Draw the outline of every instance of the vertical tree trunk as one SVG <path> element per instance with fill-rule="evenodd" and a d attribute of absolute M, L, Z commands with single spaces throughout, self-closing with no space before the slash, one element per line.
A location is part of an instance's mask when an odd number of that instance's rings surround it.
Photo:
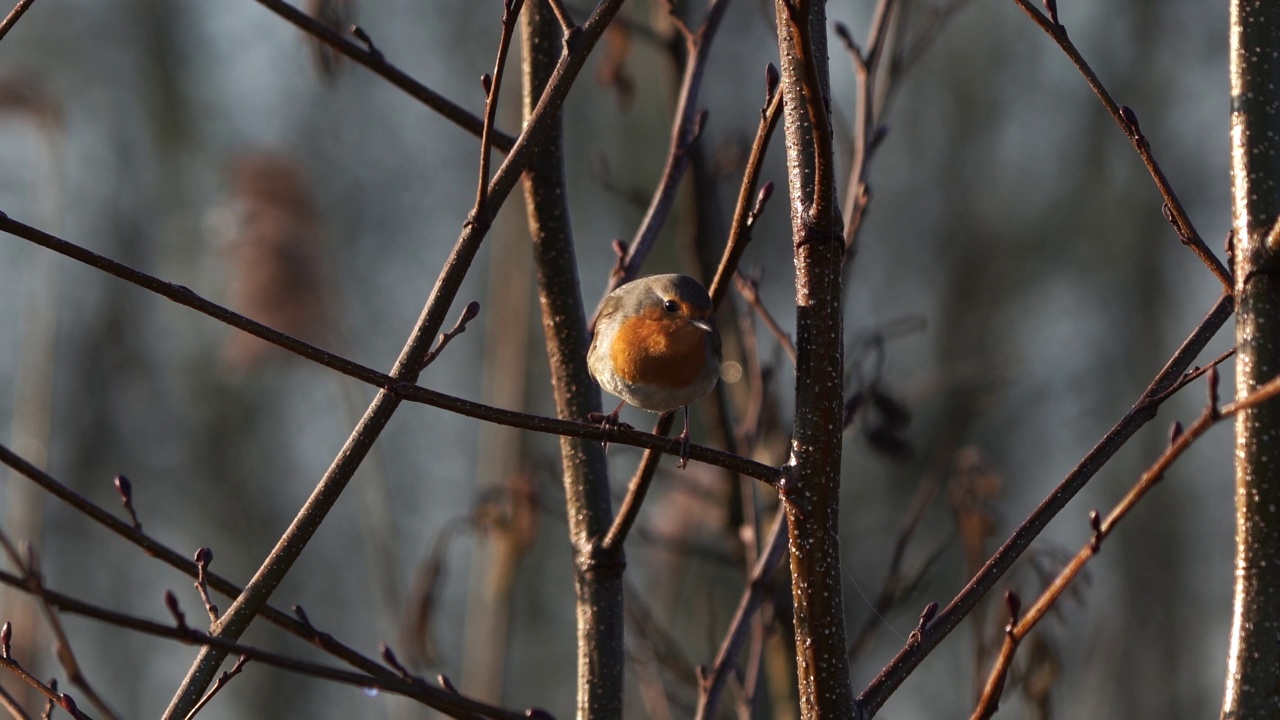
<path fill-rule="evenodd" d="M 604 451 L 599 443 L 561 436 L 560 441 L 570 538 L 574 554 L 578 660 L 577 715 L 580 720 L 621 718 L 623 703 L 623 594 L 621 553 L 601 553 L 599 541 L 611 527 L 612 510 Z M 530 163 L 524 182 L 526 209 L 532 236 L 543 325 L 547 340 L 552 381 L 558 417 L 581 420 L 600 409 L 600 397 L 587 369 L 588 338 L 569 219 L 563 164 L 563 136 L 561 118 L 557 118 Z M 542 0 L 529 0 L 523 11 L 523 109 L 526 120 L 532 113 L 555 68 L 563 43 L 560 27 L 549 5 Z"/>
<path fill-rule="evenodd" d="M 796 274 L 797 345 L 795 419 L 791 458 L 780 487 L 788 518 L 801 716 L 806 719 L 853 717 L 855 706 L 847 663 L 838 532 L 842 433 L 843 355 L 841 288 L 843 241 L 835 195 L 824 2 L 820 0 L 776 0 L 783 92 L 790 201 Z"/>
<path fill-rule="evenodd" d="M 1280 119 L 1280 4 L 1267 0 L 1232 0 L 1230 14 L 1231 137 L 1234 210 L 1234 269 L 1237 312 L 1237 397 L 1244 396 L 1280 372 L 1280 150 L 1277 146 Z M 1237 549 L 1234 613 L 1223 718 L 1280 718 L 1280 405 L 1272 403 L 1238 414 L 1236 424 L 1236 457 Z"/>

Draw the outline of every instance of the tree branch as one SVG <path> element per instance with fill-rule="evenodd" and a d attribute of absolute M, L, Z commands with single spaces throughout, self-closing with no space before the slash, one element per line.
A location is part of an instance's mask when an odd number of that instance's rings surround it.
<path fill-rule="evenodd" d="M 1175 423 L 1170 445 L 1146 471 L 1103 520 L 1092 514 L 1092 537 L 1067 564 L 1022 617 L 1013 619 L 1007 632 L 1004 649 L 993 667 L 982 698 L 972 716 L 973 720 L 985 720 L 993 715 L 999 704 L 1000 692 L 1010 668 L 1016 647 L 1045 616 L 1088 562 L 1100 552 L 1102 543 L 1145 495 L 1158 484 L 1175 461 L 1181 457 L 1192 444 L 1218 422 L 1247 410 L 1257 408 L 1280 395 L 1280 378 L 1274 378 L 1240 400 L 1219 408 L 1216 403 L 1217 371 L 1210 371 L 1208 380 L 1210 387 L 1210 401 L 1196 421 L 1182 431 L 1181 426 Z"/>
<path fill-rule="evenodd" d="M 843 339 L 841 274 L 843 256 L 838 205 L 835 198 L 834 165 L 823 0 L 775 0 L 783 94 L 794 258 L 796 267 L 796 373 L 795 418 L 790 458 L 779 486 L 788 526 L 801 717 L 805 720 L 857 717 L 847 661 L 839 532 L 842 438 Z"/>
<path fill-rule="evenodd" d="M 491 224 L 494 215 L 519 180 L 537 148 L 554 121 L 572 83 L 623 0 L 602 0 L 580 31 L 567 38 L 556 67 L 523 132 L 493 178 L 485 207 L 473 208 L 406 343 L 390 374 L 402 382 L 413 383 L 434 337 L 440 330 L 450 307 Z M 291 568 L 398 407 L 401 399 L 386 390 L 381 390 L 303 507 L 250 582 L 217 624 L 214 634 L 222 639 L 237 639 Z M 166 713 L 166 720 L 182 719 L 205 692 L 227 653 L 207 648 L 200 653 Z"/>
<path fill-rule="evenodd" d="M 5 18 L 0 23 L 0 40 L 4 40 L 3 39 L 22 17 L 35 1 L 33 0 L 19 0 L 15 6 Z"/>
<path fill-rule="evenodd" d="M 686 65 L 677 101 L 668 154 L 661 178 L 643 218 L 622 260 L 612 273 L 604 293 L 593 314 L 592 329 L 598 317 L 605 297 L 615 289 L 638 276 L 639 270 L 667 219 L 674 204 L 681 180 L 692 159 L 691 146 L 700 136 L 706 121 L 706 112 L 697 110 L 697 101 L 712 43 L 731 0 L 711 0 L 704 21 L 697 31 L 686 35 L 690 58 Z"/>
<path fill-rule="evenodd" d="M 292 24 L 382 77 L 395 86 L 463 129 L 478 137 L 483 131 L 483 120 L 417 81 L 386 60 L 380 51 L 368 43 L 368 48 L 362 48 L 291 5 L 281 0 L 256 0 L 262 5 Z M 515 139 L 504 133 L 494 130 L 492 146 L 508 153 L 515 144 Z"/>
<path fill-rule="evenodd" d="M 411 698 L 454 717 L 471 717 L 475 714 L 502 720 L 515 720 L 529 717 L 525 714 L 488 705 L 447 690 L 430 686 L 421 678 L 400 673 L 381 666 L 376 674 L 357 673 L 330 666 L 305 661 L 225 640 L 182 623 L 165 624 L 108 609 L 41 586 L 34 588 L 21 578 L 0 570 L 0 583 L 37 596 L 60 611 L 93 619 L 114 626 L 152 636 L 166 638 L 189 644 L 203 644 L 217 647 L 229 654 L 238 654 L 257 662 L 304 675 L 340 682 L 358 687 L 370 687 Z"/>
<path fill-rule="evenodd" d="M 596 541 L 608 530 L 613 514 L 604 445 L 581 438 L 560 437 L 560 450 L 569 537 L 573 551 L 577 641 L 577 711 L 580 719 L 621 717 L 623 706 L 624 630 L 622 562 L 613 562 Z M 526 215 L 532 240 L 543 326 L 557 415 L 566 421 L 584 419 L 600 411 L 600 397 L 587 367 L 588 335 L 572 232 L 564 165 L 564 142 L 561 118 L 557 114 L 524 176 Z M 537 99 L 545 94 L 555 67 L 563 35 L 572 32 L 573 22 L 560 4 L 548 5 L 534 1 L 527 10 L 522 31 L 523 54 L 523 114 L 527 121 L 533 116 Z"/>
<path fill-rule="evenodd" d="M 1069 38 L 1066 29 L 1057 19 L 1057 15 L 1051 20 L 1034 7 L 1029 0 L 1014 0 L 1064 51 L 1108 112 L 1130 140 L 1156 185 L 1165 205 L 1165 215 L 1179 237 L 1200 259 L 1229 293 L 1233 291 L 1233 282 L 1230 272 L 1208 247 L 1194 226 L 1181 202 L 1155 158 L 1150 146 L 1137 121 L 1136 114 L 1128 107 L 1118 105 Z"/>
<path fill-rule="evenodd" d="M 1230 11 L 1231 160 L 1235 294 L 1237 299 L 1236 350 L 1236 397 L 1244 398 L 1272 379 L 1280 365 L 1280 158 L 1275 153 L 1275 132 L 1280 123 L 1280 35 L 1280 4 L 1245 0 L 1231 0 Z M 1280 705 L 1280 515 L 1276 509 L 1280 504 L 1280 407 L 1273 403 L 1237 415 L 1235 451 L 1236 547 L 1233 616 L 1222 718 L 1274 717 Z"/>
<path fill-rule="evenodd" d="M 187 288 L 160 279 L 14 220 L 0 212 L 0 230 L 42 246 L 96 268 L 190 308 L 232 327 L 242 330 L 295 354 L 377 388 L 392 391 L 403 399 L 452 411 L 471 417 L 543 433 L 558 434 L 600 442 L 609 441 L 645 449 L 657 449 L 672 455 L 679 454 L 667 438 L 635 430 L 603 430 L 596 424 L 562 420 L 501 409 L 451 396 L 420 386 L 400 381 L 391 376 L 287 335 L 206 299 Z M 691 445 L 688 458 L 727 468 L 771 484 L 779 477 L 776 469 L 740 457 L 702 446 Z M 441 350 L 444 345 L 439 344 L 428 354 Z"/>
<path fill-rule="evenodd" d="M 991 589 L 1047 525 L 1084 486 L 1139 429 L 1155 417 L 1168 389 L 1177 383 L 1198 355 L 1231 315 L 1233 304 L 1230 295 L 1224 295 L 1190 334 L 1127 413 L 1106 433 L 1100 441 L 1020 525 L 943 611 L 935 615 L 916 632 L 858 697 L 865 713 L 874 714 L 914 669 L 964 618 Z"/>

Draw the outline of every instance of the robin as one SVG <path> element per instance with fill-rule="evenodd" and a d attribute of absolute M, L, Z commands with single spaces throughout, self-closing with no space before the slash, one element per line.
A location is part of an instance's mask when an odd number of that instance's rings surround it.
<path fill-rule="evenodd" d="M 686 466 L 689 442 L 688 405 L 707 395 L 716 384 L 721 358 L 721 340 L 714 323 L 712 303 L 706 289 L 692 278 L 677 273 L 645 277 L 625 284 L 604 298 L 588 355 L 589 370 L 601 387 L 622 400 L 613 412 L 601 418 L 605 425 L 617 424 L 618 414 L 625 402 L 652 412 L 664 414 L 683 407 L 685 427 L 678 439 L 682 448 L 679 468 Z"/>

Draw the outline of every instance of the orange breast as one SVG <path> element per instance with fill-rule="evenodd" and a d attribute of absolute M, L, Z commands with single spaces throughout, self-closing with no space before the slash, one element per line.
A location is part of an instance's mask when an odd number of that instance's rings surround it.
<path fill-rule="evenodd" d="M 671 388 L 683 388 L 695 382 L 704 370 L 707 361 L 706 332 L 686 321 L 667 318 L 660 314 L 628 318 L 619 325 L 610 350 L 610 355 L 615 371 L 628 382 Z"/>

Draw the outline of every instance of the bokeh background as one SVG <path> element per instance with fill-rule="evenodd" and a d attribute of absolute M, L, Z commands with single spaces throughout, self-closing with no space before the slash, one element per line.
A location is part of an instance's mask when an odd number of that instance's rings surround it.
<path fill-rule="evenodd" d="M 1123 413 L 1217 298 L 1218 286 L 1160 216 L 1160 199 L 1134 151 L 1057 47 L 1008 0 L 971 0 L 947 20 L 919 62 L 896 81 L 870 178 L 874 197 L 846 297 L 849 347 L 880 329 L 922 326 L 887 340 L 882 385 L 911 408 L 910 455 L 894 458 L 849 433 L 842 508 L 849 628 L 862 626 L 883 580 L 898 527 L 921 482 L 939 483 L 904 564 L 924 573 L 905 599 L 872 623 L 877 633 L 853 665 L 854 688 L 862 688 L 901 645 L 927 601 L 947 602 L 970 576 L 962 527 L 978 522 L 991 552 Z M 254 2 L 176 0 L 38 2 L 0 47 L 0 211 L 382 369 L 391 367 L 474 198 L 478 141 L 371 73 L 349 63 L 326 77 L 302 33 Z M 181 552 L 212 546 L 215 570 L 242 583 L 252 574 L 341 446 L 373 391 L 321 367 L 267 352 L 210 319 L 13 237 L 0 238 L 0 438 L 100 505 L 118 507 L 112 476 L 128 475 L 145 530 Z M 372 655 L 382 641 L 504 704 L 573 714 L 573 593 L 554 438 L 500 430 L 422 406 L 404 405 L 273 601 L 304 604 L 314 624 Z M 1053 718 L 1203 717 L 1217 712 L 1225 672 L 1233 538 L 1230 430 L 1221 426 L 1197 446 L 1123 525 L 1040 634 Z M 1131 106 L 1198 228 L 1216 250 L 1229 227 L 1226 8 L 1187 0 L 1083 0 L 1061 4 L 1062 23 L 1119 102 Z M 585 302 L 594 307 L 614 259 L 610 240 L 631 237 L 663 164 L 678 75 L 662 37 L 670 37 L 660 4 L 628 2 L 630 103 L 601 81 L 602 43 L 570 96 L 565 113 L 568 180 Z M 724 480 L 704 467 L 677 473 L 669 464 L 628 548 L 631 586 L 690 663 L 710 663 L 742 584 L 741 555 L 724 523 Z M 458 298 L 482 302 L 482 315 L 421 378 L 425 386 L 532 412 L 553 412 L 520 196 L 510 200 Z M 763 66 L 777 57 L 768 2 L 736 0 L 716 40 L 700 104 L 708 109 L 701 193 L 685 192 L 645 270 L 697 272 L 689 248 L 700 227 L 726 228 L 763 94 Z M 39 547 L 48 586 L 111 607 L 165 621 L 162 592 L 173 588 L 192 619 L 202 614 L 190 581 L 7 473 L 2 496 L 6 531 Z M 492 68 L 501 2 L 361 2 L 357 19 L 393 64 L 477 113 L 484 102 L 478 77 Z M 194 657 L 194 649 L 65 616 L 84 670 L 123 717 L 157 717 Z M 1194 416 L 1204 399 L 1200 383 L 1169 403 L 1052 524 L 1007 581 L 1027 598 L 1088 537 L 1087 510 L 1109 508 L 1164 446 L 1169 421 Z M 412 704 L 251 665 L 203 714 L 204 718 L 408 718 L 430 714 Z M 1001 625 L 996 602 L 934 652 L 882 711 L 889 718 L 966 717 L 991 660 L 975 661 L 975 642 Z M 776 195 L 742 264 L 760 271 L 763 302 L 791 329 L 791 264 L 785 201 Z M 629 716 L 656 715 L 643 693 L 656 666 L 675 717 L 689 716 L 689 683 L 634 643 Z M 32 604 L 6 591 L 0 603 L 37 675 L 61 675 Z M 834 41 L 830 63 L 844 176 L 856 86 L 848 57 Z M 791 407 L 790 366 L 762 327 L 759 345 L 783 433 Z M 827 13 L 865 38 L 872 2 L 832 0 Z M 312 658 L 312 649 L 259 622 L 245 641 Z M 510 133 L 519 129 L 517 73 L 509 72 L 498 121 Z M 639 454 L 616 446 L 609 455 L 619 493 Z M 1035 704 L 1011 689 L 1001 716 L 1036 717 Z M 785 186 L 780 131 L 763 176 Z M 911 1 L 910 28 L 926 27 L 932 4 Z M 1201 360 L 1231 347 L 1228 329 Z M 695 1 L 679 9 L 695 23 L 705 9 Z"/>

